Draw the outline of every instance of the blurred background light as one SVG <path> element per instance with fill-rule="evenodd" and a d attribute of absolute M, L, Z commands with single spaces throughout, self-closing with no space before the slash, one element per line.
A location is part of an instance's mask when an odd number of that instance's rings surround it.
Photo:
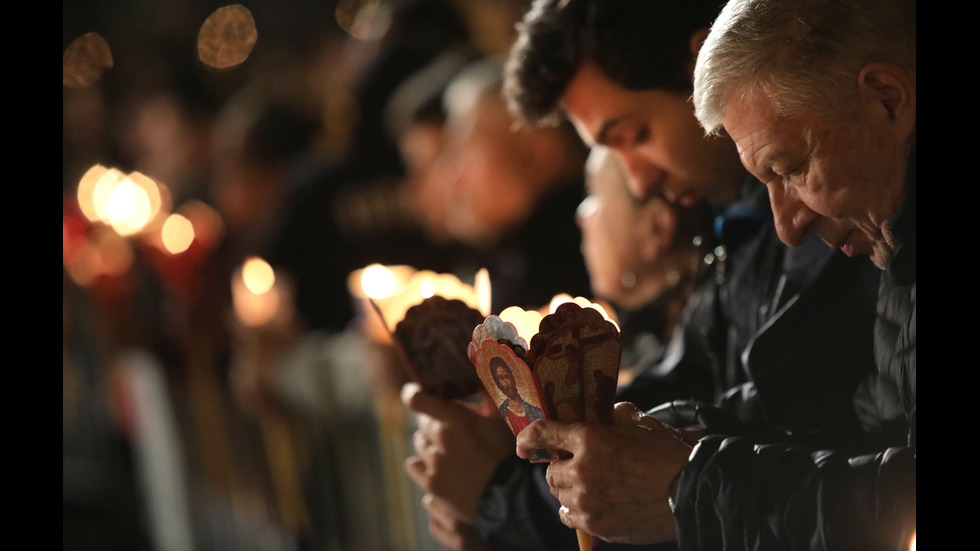
<path fill-rule="evenodd" d="M 386 267 L 378 264 L 374 264 L 365 268 L 361 277 L 361 283 L 364 293 L 369 297 L 375 299 L 380 299 L 388 297 L 395 291 L 396 281 L 394 274 Z"/>
<path fill-rule="evenodd" d="M 272 267 L 265 261 L 258 257 L 251 257 L 244 262 L 242 270 L 242 277 L 247 288 L 254 294 L 259 295 L 266 293 L 272 288 L 275 282 L 275 276 Z"/>
<path fill-rule="evenodd" d="M 195 240 L 207 249 L 213 249 L 219 244 L 224 235 L 224 223 L 216 209 L 204 202 L 197 200 L 190 200 L 178 207 L 177 212 L 189 220 L 193 226 Z"/>
<path fill-rule="evenodd" d="M 257 257 L 249 257 L 232 278 L 232 289 L 233 307 L 239 321 L 249 327 L 258 327 L 266 324 L 273 320 L 280 312 L 280 294 L 275 285 L 275 278 L 273 270 L 265 261 Z"/>
<path fill-rule="evenodd" d="M 98 33 L 90 32 L 74 40 L 63 54 L 63 85 L 78 88 L 87 86 L 98 80 L 104 72 L 114 66 L 111 52 L 107 42 Z"/>
<path fill-rule="evenodd" d="M 132 235 L 142 230 L 151 218 L 151 204 L 149 196 L 145 189 L 135 184 L 131 178 L 125 177 L 112 190 L 108 198 L 106 213 L 109 224 L 122 236 Z"/>
<path fill-rule="evenodd" d="M 172 254 L 178 254 L 183 252 L 189 248 L 194 239 L 195 234 L 193 224 L 185 217 L 176 213 L 168 216 L 162 227 L 160 236 L 165 249 Z"/>
<path fill-rule="evenodd" d="M 367 40 L 382 36 L 390 25 L 391 19 L 387 6 L 378 0 L 340 0 L 335 11 L 337 24 L 352 37 L 362 40 Z"/>
<path fill-rule="evenodd" d="M 257 40 L 257 31 L 255 22 L 250 11 L 239 3 L 220 8 L 211 14 L 202 25 L 199 33 L 197 46 L 199 59 L 205 64 L 217 69 L 227 69 L 241 64 L 248 58 L 254 47 Z"/>

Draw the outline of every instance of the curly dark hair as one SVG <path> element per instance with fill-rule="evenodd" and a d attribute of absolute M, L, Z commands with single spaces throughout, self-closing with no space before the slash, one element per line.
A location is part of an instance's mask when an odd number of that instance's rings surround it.
<path fill-rule="evenodd" d="M 506 62 L 504 91 L 510 108 L 516 116 L 531 124 L 555 124 L 559 119 L 558 105 L 561 96 L 583 61 L 592 60 L 611 81 L 631 90 L 662 89 L 679 93 L 690 93 L 692 89 L 690 39 L 696 31 L 708 28 L 724 4 L 723 0 L 536 0 L 518 27 L 519 34 Z"/>

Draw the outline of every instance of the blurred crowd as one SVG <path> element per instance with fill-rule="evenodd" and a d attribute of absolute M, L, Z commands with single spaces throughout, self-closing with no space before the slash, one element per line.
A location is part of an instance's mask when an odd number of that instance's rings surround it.
<path fill-rule="evenodd" d="M 775 83 L 755 97 L 734 71 L 728 77 L 747 90 L 730 112 L 721 96 L 709 128 L 711 84 L 695 87 L 726 64 L 702 68 L 698 53 L 721 6 L 708 0 L 689 3 L 573 0 L 268 0 L 246 3 L 112 1 L 63 4 L 63 549 L 302 551 L 573 548 L 576 528 L 589 528 L 600 548 L 639 542 L 656 549 L 705 549 L 737 532 L 718 548 L 785 548 L 807 538 L 811 508 L 829 493 L 782 482 L 805 478 L 821 488 L 848 488 L 875 466 L 901 487 L 877 486 L 889 508 L 879 531 L 915 547 L 915 201 L 914 2 L 879 0 L 895 17 L 897 53 L 867 78 L 874 122 L 807 134 L 807 140 L 888 128 L 887 138 L 862 140 L 896 189 L 883 232 L 899 263 L 859 239 L 863 220 L 832 238 L 856 205 L 879 204 L 845 186 L 841 202 L 812 206 L 828 186 L 780 196 L 767 179 L 775 165 L 753 166 L 744 153 L 770 121 L 787 137 L 786 112 L 818 127 L 823 119 L 798 115 L 792 101 L 731 121 L 764 95 L 782 93 Z M 403 283 L 416 273 L 448 275 L 469 292 L 488 273 L 490 292 L 483 316 L 511 306 L 543 310 L 560 294 L 596 300 L 613 313 L 623 342 L 616 423 L 585 428 L 544 419 L 516 438 L 496 416 L 420 391 L 389 331 L 398 320 L 366 278 L 375 266 Z M 813 7 L 815 26 L 860 9 L 851 0 L 829 0 L 843 8 Z M 838 537 L 836 520 L 817 516 L 808 545 Z M 567 450 L 551 467 L 521 460 L 538 448 Z M 843 543 L 866 542 L 854 514 Z M 894 138 L 899 156 L 870 149 Z M 798 515 L 770 531 L 769 518 Z"/>
<path fill-rule="evenodd" d="M 222 23 L 220 3 L 67 3 L 63 9 L 65 64 L 63 123 L 64 549 L 420 549 L 435 546 L 400 464 L 409 451 L 397 391 L 408 376 L 391 358 L 390 344 L 370 339 L 347 277 L 367 264 L 405 265 L 471 280 L 482 267 L 492 276 L 494 312 L 509 304 L 538 309 L 558 293 L 591 296 L 574 212 L 585 194 L 582 171 L 586 151 L 568 127 L 511 132 L 514 121 L 500 95 L 502 63 L 527 3 L 517 0 L 397 0 L 245 4 L 249 18 Z M 112 174 L 148 177 L 159 195 L 152 220 L 128 232 L 92 214 L 92 182 L 107 169 Z M 274 270 L 275 306 L 239 304 L 246 261 L 257 259 Z M 210 26 L 225 30 L 219 51 L 244 52 L 227 67 L 206 59 L 205 37 Z M 183 249 L 168 248 L 164 221 L 179 217 L 190 222 L 192 235 Z"/>

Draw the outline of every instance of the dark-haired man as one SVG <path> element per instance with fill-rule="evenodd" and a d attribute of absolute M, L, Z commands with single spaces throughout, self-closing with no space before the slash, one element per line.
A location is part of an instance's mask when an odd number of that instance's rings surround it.
<path fill-rule="evenodd" d="M 849 260 L 815 239 L 789 251 L 777 240 L 764 187 L 744 171 L 733 143 L 727 138 L 706 136 L 696 121 L 690 101 L 692 72 L 698 49 L 719 7 L 715 1 L 623 0 L 538 0 L 525 17 L 508 63 L 506 91 L 511 108 L 529 123 L 547 123 L 567 115 L 587 143 L 607 145 L 620 159 L 634 194 L 641 198 L 659 195 L 686 205 L 706 200 L 720 212 L 715 228 L 722 245 L 710 253 L 715 275 L 689 301 L 681 331 L 676 335 L 663 362 L 640 377 L 620 395 L 645 409 L 680 398 L 719 402 L 732 418 L 724 429 L 769 439 L 817 438 L 848 446 L 858 439 L 859 428 L 849 402 L 859 381 L 873 369 L 871 334 L 876 277 L 869 263 Z M 560 521 L 612 540 L 646 542 L 669 539 L 642 532 L 653 524 L 672 531 L 674 522 L 667 503 L 667 487 L 648 489 L 637 483 L 653 471 L 683 466 L 688 450 L 661 456 L 655 448 L 631 465 L 607 469 L 601 464 L 612 457 L 592 453 L 601 448 L 613 454 L 632 445 L 639 431 L 654 430 L 628 422 L 640 419 L 639 409 L 620 407 L 614 426 L 546 424 L 551 429 L 582 436 L 574 457 L 551 464 L 547 480 L 554 483 L 554 473 L 571 472 L 603 481 L 609 491 L 563 496 L 563 488 L 551 488 L 560 503 L 545 490 L 542 470 L 508 458 L 499 463 L 476 508 L 473 524 L 493 544 L 507 548 L 567 548 L 572 533 L 553 528 Z M 721 430 L 706 421 L 709 406 L 690 409 L 698 429 Z M 665 411 L 679 420 L 679 405 Z M 444 458 L 439 467 L 450 470 L 452 463 Z"/>
<path fill-rule="evenodd" d="M 616 407 L 620 423 L 610 430 L 565 427 L 546 421 L 528 428 L 518 440 L 521 456 L 540 447 L 563 447 L 582 457 L 549 470 L 549 483 L 568 511 L 563 518 L 570 525 L 598 532 L 615 541 L 654 541 L 677 538 L 681 549 L 908 549 L 915 535 L 915 325 L 915 0 L 852 1 L 732 0 L 723 10 L 698 56 L 694 95 L 699 120 L 711 132 L 724 128 L 738 146 L 744 165 L 767 185 L 779 237 L 790 246 L 803 245 L 816 234 L 850 256 L 868 255 L 888 276 L 882 278 L 874 333 L 878 373 L 856 393 L 854 401 L 865 427 L 876 433 L 878 447 L 861 456 L 831 447 L 762 445 L 752 439 L 714 435 L 702 439 L 687 460 L 688 446 L 625 403 Z M 652 496 L 645 516 L 615 495 L 624 488 L 619 479 L 641 480 Z M 659 469 L 644 469 L 627 455 L 656 455 Z M 600 451 L 606 448 L 630 451 L 605 458 Z M 596 463 L 616 476 L 594 476 Z M 667 493 L 669 508 L 658 497 Z"/>

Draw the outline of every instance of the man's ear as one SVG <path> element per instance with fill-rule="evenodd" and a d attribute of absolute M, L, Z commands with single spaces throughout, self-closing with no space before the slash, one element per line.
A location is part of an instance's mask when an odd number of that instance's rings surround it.
<path fill-rule="evenodd" d="M 916 111 L 916 93 L 914 76 L 903 69 L 893 64 L 876 62 L 864 66 L 858 76 L 858 86 L 863 100 L 874 109 L 884 114 L 889 121 L 899 123 L 901 129 L 914 132 Z"/>
<path fill-rule="evenodd" d="M 665 201 L 657 199 L 646 200 L 642 207 L 638 227 L 641 234 L 639 241 L 639 252 L 643 260 L 647 262 L 655 262 L 672 246 L 675 236 L 677 221 L 675 212 Z"/>
<path fill-rule="evenodd" d="M 708 28 L 703 28 L 695 31 L 691 36 L 689 40 L 689 47 L 691 54 L 688 66 L 688 71 L 693 80 L 693 74 L 698 54 L 702 45 L 706 39 L 710 31 Z"/>

